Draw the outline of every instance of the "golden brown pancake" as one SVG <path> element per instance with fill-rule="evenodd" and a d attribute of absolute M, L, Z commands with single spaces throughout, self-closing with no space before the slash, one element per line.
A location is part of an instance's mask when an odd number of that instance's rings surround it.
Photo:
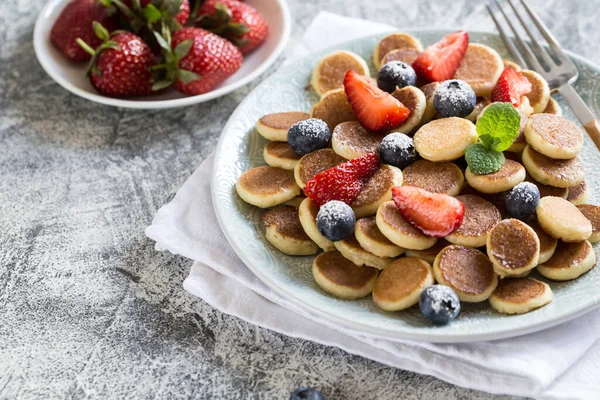
<path fill-rule="evenodd" d="M 421 157 L 434 162 L 451 161 L 460 157 L 464 156 L 466 148 L 477 141 L 478 138 L 474 124 L 468 120 L 456 117 L 451 117 L 434 120 L 424 125 L 415 133 L 414 140 L 414 144 L 415 148 Z"/>
<path fill-rule="evenodd" d="M 392 132 L 410 133 L 419 125 L 426 109 L 426 98 L 421 90 L 413 86 L 409 86 L 395 90 L 392 95 L 411 111 L 407 119 L 400 125 L 392 130 Z"/>
<path fill-rule="evenodd" d="M 582 204 L 586 202 L 588 197 L 588 188 L 587 183 L 584 179 L 581 183 L 573 187 L 568 188 L 567 200 L 576 205 Z"/>
<path fill-rule="evenodd" d="M 505 59 L 503 61 L 505 67 L 508 67 L 513 69 L 518 72 L 522 70 L 522 67 L 520 66 L 516 63 L 512 61 Z"/>
<path fill-rule="evenodd" d="M 558 240 L 554 238 L 543 230 L 544 229 L 540 226 L 535 217 L 532 217 L 527 223 L 535 232 L 537 234 L 540 244 L 540 254 L 538 262 L 540 264 L 545 262 L 552 257 L 555 251 L 557 246 Z"/>
<path fill-rule="evenodd" d="M 286 254 L 291 255 L 313 255 L 320 249 L 306 234 L 300 222 L 298 215 L 298 211 L 294 206 L 284 205 L 273 209 L 266 212 L 261 218 L 266 228 L 266 238 L 276 248 Z"/>
<path fill-rule="evenodd" d="M 470 186 L 483 193 L 497 193 L 509 190 L 518 184 L 524 181 L 526 174 L 525 168 L 519 163 L 510 159 L 506 159 L 500 170 L 491 174 L 479 175 L 472 173 L 468 166 L 465 172 L 465 176 Z"/>
<path fill-rule="evenodd" d="M 424 250 L 436 244 L 437 238 L 428 236 L 412 225 L 404 219 L 392 201 L 387 201 L 380 206 L 377 212 L 376 219 L 377 225 L 381 232 L 393 243 L 403 248 L 408 249 Z"/>
<path fill-rule="evenodd" d="M 486 107 L 490 104 L 491 104 L 491 100 L 489 98 L 485 97 L 477 97 L 476 102 L 476 104 L 472 112 L 466 118 L 471 121 L 475 123 L 478 118 L 478 117 Z"/>
<path fill-rule="evenodd" d="M 401 49 L 414 49 L 421 52 L 423 49 L 422 45 L 417 39 L 410 35 L 405 33 L 393 33 L 385 37 L 379 42 L 374 51 L 373 58 L 375 66 L 378 68 L 384 64 L 381 62 L 382 58 L 392 50 Z"/>
<path fill-rule="evenodd" d="M 580 204 L 576 206 L 582 214 L 591 222 L 592 226 L 592 235 L 588 239 L 589 242 L 594 243 L 600 241 L 600 206 L 588 204 Z"/>
<path fill-rule="evenodd" d="M 489 299 L 490 305 L 499 312 L 507 314 L 522 314 L 528 312 L 552 302 L 552 293 L 550 288 L 546 283 L 530 278 L 507 278 L 501 280 Z"/>
<path fill-rule="evenodd" d="M 347 51 L 336 51 L 322 58 L 314 69 L 311 78 L 311 84 L 318 94 L 322 95 L 329 91 L 337 89 L 343 88 L 343 81 L 348 70 L 352 70 L 361 75 L 369 76 L 369 70 L 366 63 L 361 57 L 354 53 Z"/>
<path fill-rule="evenodd" d="M 388 165 L 381 165 L 370 178 L 366 181 L 362 190 L 356 199 L 350 205 L 353 209 L 357 218 L 374 215 L 381 204 L 392 199 L 391 190 L 393 186 L 402 186 L 403 176 L 401 170 L 395 167 Z"/>
<path fill-rule="evenodd" d="M 385 54 L 381 62 L 381 66 L 382 66 L 389 62 L 394 61 L 400 61 L 405 63 L 411 65 L 421 53 L 418 49 L 412 48 L 402 48 L 400 49 L 396 49 L 392 50 Z"/>
<path fill-rule="evenodd" d="M 544 109 L 543 113 L 550 114 L 554 114 L 560 116 L 564 115 L 560 106 L 556 100 L 554 98 L 550 97 L 550 99 L 545 110 Z"/>
<path fill-rule="evenodd" d="M 301 156 L 296 153 L 287 142 L 271 142 L 266 145 L 264 149 L 263 154 L 265 161 L 271 166 L 289 170 L 293 170 Z"/>
<path fill-rule="evenodd" d="M 380 257 L 362 248 L 362 247 L 353 234 L 348 238 L 340 241 L 334 242 L 336 249 L 346 258 L 353 262 L 358 266 L 365 265 L 379 269 L 383 269 L 394 260 L 388 257 Z"/>
<path fill-rule="evenodd" d="M 504 68 L 502 59 L 495 50 L 482 44 L 474 43 L 470 43 L 457 71 L 454 76 L 454 79 L 459 79 L 467 82 L 473 89 L 477 96 L 489 96 L 493 89 Z"/>
<path fill-rule="evenodd" d="M 558 160 L 552 159 L 536 151 L 528 145 L 523 152 L 523 163 L 528 172 L 535 180 L 543 184 L 557 187 L 566 188 L 575 186 L 583 181 L 584 177 L 584 167 L 578 156 L 568 160 Z"/>
<path fill-rule="evenodd" d="M 306 234 L 320 247 L 325 251 L 335 250 L 334 244 L 319 232 L 316 224 L 316 220 L 319 209 L 319 206 L 309 198 L 304 198 L 298 208 L 299 219 Z"/>
<path fill-rule="evenodd" d="M 357 121 L 350 121 L 338 124 L 334 129 L 332 135 L 332 146 L 334 151 L 339 155 L 347 159 L 353 159 L 371 153 L 377 152 L 383 136 L 374 132 L 369 131 L 365 128 Z"/>
<path fill-rule="evenodd" d="M 567 242 L 579 242 L 588 239 L 592 232 L 592 224 L 575 205 L 562 198 L 548 196 L 548 197 L 541 198 L 536 209 L 537 218 L 540 225 L 549 235 Z"/>
<path fill-rule="evenodd" d="M 433 265 L 434 260 L 441 250 L 452 244 L 446 240 L 442 238 L 437 241 L 433 246 L 427 249 L 421 250 L 406 250 L 405 253 L 407 257 L 415 257 L 423 260 Z"/>
<path fill-rule="evenodd" d="M 418 302 L 420 294 L 426 287 L 430 286 L 434 283 L 433 276 L 430 265 L 424 261 L 416 258 L 406 257 L 397 260 L 390 264 L 382 272 L 375 283 L 373 290 L 373 301 L 382 309 L 388 311 L 399 311 L 410 307 Z"/>
<path fill-rule="evenodd" d="M 310 115 L 303 112 L 282 112 L 280 113 L 275 113 L 266 115 L 260 118 L 257 123 L 256 126 L 257 131 L 264 137 L 270 140 L 286 142 L 287 138 L 287 132 L 291 126 L 300 121 L 308 119 Z"/>
<path fill-rule="evenodd" d="M 404 250 L 387 239 L 380 231 L 376 224 L 376 216 L 371 216 L 358 219 L 355 226 L 355 236 L 362 248 L 380 257 L 396 257 L 402 254 Z"/>
<path fill-rule="evenodd" d="M 501 219 L 500 211 L 490 202 L 478 196 L 472 195 L 463 195 L 455 197 L 465 205 L 465 211 L 462 224 L 451 234 L 446 237 L 449 242 L 458 245 L 473 247 L 480 247 L 485 246 L 488 234 L 492 229 Z"/>
<path fill-rule="evenodd" d="M 542 184 L 538 182 L 529 174 L 527 174 L 525 181 L 533 183 L 537 186 L 540 193 L 540 197 L 544 197 L 551 196 L 567 199 L 568 195 L 568 188 L 560 188 L 552 186 Z"/>
<path fill-rule="evenodd" d="M 538 272 L 547 278 L 561 281 L 574 279 L 593 268 L 596 263 L 596 253 L 588 240 L 582 242 L 572 243 L 559 242 L 556 250 L 552 258 L 543 264 L 538 266 Z"/>
<path fill-rule="evenodd" d="M 321 119 L 326 122 L 331 132 L 340 123 L 348 121 L 356 121 L 357 119 L 349 103 L 344 89 L 338 89 L 327 92 L 323 95 L 318 103 L 314 105 L 311 111 L 311 117 Z"/>
<path fill-rule="evenodd" d="M 317 284 L 325 291 L 337 297 L 345 299 L 356 299 L 364 297 L 370 294 L 377 278 L 378 274 L 377 269 L 364 266 L 360 267 L 343 257 L 341 253 L 337 251 L 329 251 L 322 254 L 315 258 L 312 269 L 313 276 Z"/>
<path fill-rule="evenodd" d="M 531 91 L 525 95 L 529 100 L 531 106 L 534 110 L 534 113 L 542 113 L 547 107 L 550 97 L 550 90 L 548 84 L 540 74 L 534 71 L 528 70 L 521 71 L 521 75 L 528 79 L 531 84 Z"/>
<path fill-rule="evenodd" d="M 427 123 L 431 121 L 434 117 L 436 113 L 436 110 L 433 103 L 433 99 L 436 91 L 440 84 L 439 82 L 432 82 L 420 87 L 421 90 L 424 94 L 426 98 L 426 107 L 425 111 L 421 120 L 422 125 Z"/>
<path fill-rule="evenodd" d="M 538 152 L 548 157 L 555 159 L 570 159 L 576 156 L 580 151 L 583 145 L 583 132 L 575 123 L 565 118 L 552 114 L 535 114 L 530 117 L 525 129 L 525 136 L 529 145 Z"/>
<path fill-rule="evenodd" d="M 248 170 L 241 175 L 236 184 L 236 189 L 241 198 L 248 203 L 262 208 L 266 208 L 281 204 L 296 197 L 301 192 L 294 178 L 294 172 L 279 168 L 268 166 L 262 166 Z"/>
<path fill-rule="evenodd" d="M 532 228 L 526 224 L 516 219 L 507 219 L 496 224 L 489 234 L 486 245 L 487 249 L 487 254 L 494 265 L 494 269 L 501 277 L 517 275 L 532 269 L 538 264 L 540 249 L 540 244 L 538 236 Z"/>
<path fill-rule="evenodd" d="M 470 302 L 478 302 L 486 300 L 497 286 L 497 277 L 494 272 L 492 264 L 486 255 L 476 249 L 455 245 L 450 245 L 442 250 L 438 255 L 435 260 L 433 268 L 435 278 L 438 283 L 447 285 L 454 289 L 461 301 Z"/>
<path fill-rule="evenodd" d="M 304 156 L 299 160 L 294 170 L 294 174 L 297 184 L 303 189 L 308 181 L 315 177 L 318 173 L 334 167 L 346 160 L 342 157 L 334 153 L 333 149 L 320 149 Z"/>
<path fill-rule="evenodd" d="M 406 167 L 403 173 L 403 185 L 408 186 L 413 186 L 422 188 L 430 192 L 446 194 L 452 196 L 458 195 L 464 184 L 464 177 L 463 173 L 458 166 L 450 162 L 442 163 L 436 163 L 426 160 L 418 160 Z"/>

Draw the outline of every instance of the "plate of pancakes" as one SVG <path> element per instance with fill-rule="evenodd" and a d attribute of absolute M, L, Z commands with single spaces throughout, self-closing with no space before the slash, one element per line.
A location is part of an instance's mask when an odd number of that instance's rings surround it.
<path fill-rule="evenodd" d="M 393 93 L 412 112 L 399 131 L 412 136 L 421 129 L 414 145 L 423 157 L 402 170 L 390 165 L 380 165 L 351 205 L 357 219 L 353 236 L 333 243 L 318 232 L 315 222 L 319 207 L 305 197 L 301 189 L 318 173 L 353 158 L 377 150 L 384 135 L 367 132 L 354 115 L 339 81 L 318 72 L 352 68 L 374 78 L 380 66 L 393 59 L 411 63 L 423 48 L 440 40 L 449 30 L 414 29 L 401 34 L 380 34 L 356 40 L 286 63 L 248 95 L 231 116 L 224 129 L 217 148 L 212 179 L 212 197 L 217 217 L 228 242 L 252 272 L 276 293 L 320 319 L 357 332 L 383 338 L 441 342 L 464 342 L 499 339 L 535 332 L 575 318 L 600 306 L 600 269 L 595 268 L 598 216 L 594 205 L 600 202 L 600 182 L 597 178 L 600 154 L 587 135 L 575 162 L 552 160 L 532 149 L 522 135 L 505 154 L 507 160 L 497 174 L 472 176 L 464 160 L 464 141 L 472 143 L 477 117 L 490 102 L 489 96 L 505 65 L 516 68 L 498 34 L 469 31 L 470 45 L 455 77 L 469 82 L 478 97 L 474 112 L 464 119 L 438 118 L 432 102 L 438 83 L 417 82 Z M 449 236 L 435 241 L 401 218 L 392 200 L 391 188 L 400 185 L 415 186 L 456 197 L 466 206 L 463 224 Z M 448 324 L 437 327 L 424 317 L 417 304 L 420 291 L 436 282 L 453 287 L 462 302 L 459 316 Z M 286 142 L 287 129 L 295 123 L 312 117 L 324 120 L 333 134 L 329 146 L 300 157 Z M 534 183 L 541 194 L 539 221 L 522 222 L 507 218 L 504 206 L 506 191 L 522 180 Z M 535 73 L 531 73 L 532 90 L 519 109 L 522 115 L 561 116 L 570 121 L 577 121 L 558 95 L 551 95 Z M 576 55 L 569 54 L 581 74 L 574 87 L 596 114 L 600 114 L 600 67 Z M 571 242 L 554 239 L 563 236 L 550 234 L 555 223 L 576 221 L 580 216 L 578 209 L 593 223 L 594 232 L 586 241 Z M 445 142 L 445 153 L 436 160 L 438 138 Z M 537 248 L 535 258 L 528 251 L 530 243 Z M 539 127 L 549 123 L 542 117 L 536 117 Z M 518 265 L 521 269 L 501 268 L 505 264 Z M 567 271 L 565 265 L 575 265 Z"/>

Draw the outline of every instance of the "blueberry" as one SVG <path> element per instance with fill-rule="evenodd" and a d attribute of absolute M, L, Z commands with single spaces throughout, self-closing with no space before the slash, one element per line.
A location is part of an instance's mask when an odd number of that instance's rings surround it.
<path fill-rule="evenodd" d="M 522 182 L 514 187 L 507 195 L 505 201 L 505 208 L 510 216 L 524 221 L 530 217 L 535 211 L 540 199 L 540 193 L 538 188 L 535 184 L 528 182 Z"/>
<path fill-rule="evenodd" d="M 390 61 L 383 66 L 379 71 L 377 77 L 377 84 L 379 88 L 389 93 L 393 93 L 398 88 L 402 88 L 408 86 L 415 86 L 416 82 L 416 74 L 413 68 L 409 64 L 399 61 Z"/>
<path fill-rule="evenodd" d="M 356 217 L 354 212 L 350 206 L 343 202 L 335 200 L 332 200 L 323 205 L 318 212 L 316 221 L 319 232 L 331 241 L 338 241 L 343 240 L 350 236 L 354 232 L 354 228 L 356 221 Z"/>
<path fill-rule="evenodd" d="M 327 146 L 331 137 L 331 133 L 329 127 L 323 120 L 315 118 L 310 118 L 296 123 L 289 128 L 287 142 L 297 154 L 304 155 L 325 147 Z"/>
<path fill-rule="evenodd" d="M 437 284 L 439 285 L 428 286 L 421 294 L 419 300 L 419 304 L 422 314 L 434 324 L 439 325 L 445 325 L 457 317 L 460 311 L 460 302 L 458 297 L 454 290 L 447 286 Z"/>
<path fill-rule="evenodd" d="M 403 133 L 395 132 L 384 137 L 380 145 L 379 152 L 379 156 L 382 163 L 391 165 L 401 169 L 403 169 L 415 161 L 417 156 L 414 146 L 413 139 Z"/>
<path fill-rule="evenodd" d="M 474 110 L 476 103 L 476 96 L 472 88 L 465 82 L 461 80 L 449 80 L 440 83 L 434 95 L 433 101 L 435 109 L 441 117 L 463 117 L 468 116 Z"/>
<path fill-rule="evenodd" d="M 292 392 L 290 396 L 290 400 L 325 400 L 324 396 L 321 393 L 318 389 L 309 387 L 301 387 L 296 389 Z"/>

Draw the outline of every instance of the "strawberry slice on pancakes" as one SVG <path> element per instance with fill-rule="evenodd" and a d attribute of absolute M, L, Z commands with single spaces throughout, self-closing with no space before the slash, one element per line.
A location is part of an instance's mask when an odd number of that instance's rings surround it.
<path fill-rule="evenodd" d="M 515 107 L 519 107 L 521 103 L 521 98 L 532 90 L 531 82 L 517 71 L 509 67 L 506 67 L 499 78 L 492 92 L 491 98 L 492 102 L 510 102 Z"/>
<path fill-rule="evenodd" d="M 444 37 L 438 42 L 427 47 L 417 58 L 413 63 L 412 66 L 418 76 L 430 81 L 444 81 L 452 78 L 455 74 L 466 52 L 469 42 L 469 34 L 465 31 L 459 31 L 449 34 Z"/>

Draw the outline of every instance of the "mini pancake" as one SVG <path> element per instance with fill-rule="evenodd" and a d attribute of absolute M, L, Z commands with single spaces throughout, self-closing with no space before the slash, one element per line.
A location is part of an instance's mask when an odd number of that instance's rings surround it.
<path fill-rule="evenodd" d="M 407 119 L 400 125 L 392 130 L 393 132 L 410 133 L 419 125 L 426 109 L 426 98 L 423 92 L 419 89 L 413 86 L 408 86 L 401 89 L 397 89 L 391 94 L 411 111 Z"/>
<path fill-rule="evenodd" d="M 465 205 L 465 211 L 462 224 L 451 234 L 446 236 L 446 240 L 454 244 L 475 248 L 485 246 L 488 234 L 492 229 L 502 218 L 499 210 L 490 202 L 478 196 L 472 195 L 463 195 L 455 197 Z"/>
<path fill-rule="evenodd" d="M 366 265 L 367 266 L 379 269 L 383 269 L 394 260 L 388 257 L 380 257 L 363 249 L 353 233 L 351 237 L 341 241 L 334 242 L 335 248 L 346 258 L 358 266 Z"/>
<path fill-rule="evenodd" d="M 316 254 L 319 248 L 310 238 L 305 232 L 300 222 L 298 215 L 298 211 L 294 206 L 285 205 L 268 211 L 260 218 L 266 228 L 266 238 L 272 245 L 285 254 L 302 256 Z"/>
<path fill-rule="evenodd" d="M 282 204 L 284 205 L 288 205 L 292 206 L 296 208 L 299 208 L 300 205 L 305 198 L 306 200 L 306 197 L 302 194 L 298 196 L 290 200 L 289 200 Z"/>
<path fill-rule="evenodd" d="M 472 88 L 477 96 L 490 96 L 494 87 L 504 68 L 503 60 L 495 50 L 485 45 L 477 43 L 470 43 L 457 71 L 454 76 L 454 79 L 459 79 L 467 82 Z"/>
<path fill-rule="evenodd" d="M 518 72 L 522 71 L 522 67 L 516 63 L 512 61 L 505 59 L 503 61 L 504 67 L 512 68 L 513 69 Z"/>
<path fill-rule="evenodd" d="M 321 149 L 305 155 L 298 161 L 294 170 L 294 176 L 297 183 L 300 188 L 304 188 L 307 182 L 313 178 L 319 173 L 326 170 L 334 167 L 346 160 L 342 157 L 334 153 L 334 151 L 330 149 Z"/>
<path fill-rule="evenodd" d="M 406 33 L 393 33 L 388 35 L 381 40 L 375 48 L 373 55 L 374 64 L 378 70 L 384 63 L 380 62 L 386 54 L 393 50 L 400 49 L 413 49 L 421 52 L 423 51 L 423 47 L 419 40 L 415 38 L 411 35 Z"/>
<path fill-rule="evenodd" d="M 356 199 L 350 205 L 354 211 L 357 218 L 368 216 L 376 214 L 378 209 L 381 204 L 392 199 L 391 189 L 395 186 L 401 186 L 403 182 L 403 175 L 400 169 L 390 165 L 381 165 L 370 178 L 366 181 L 362 190 Z"/>
<path fill-rule="evenodd" d="M 348 121 L 356 121 L 357 119 L 353 111 L 343 88 L 341 89 L 333 90 L 326 93 L 322 96 L 319 102 L 314 105 L 311 111 L 311 118 L 319 118 L 326 122 L 331 132 L 340 123 Z"/>
<path fill-rule="evenodd" d="M 536 209 L 539 224 L 545 231 L 553 237 L 561 240 L 565 242 L 580 242 L 589 238 L 593 232 L 592 224 L 576 206 L 566 200 L 561 198 L 548 196 L 541 199 L 540 200 Z"/>
<path fill-rule="evenodd" d="M 319 209 L 318 205 L 309 198 L 305 198 L 300 204 L 298 211 L 299 219 L 305 233 L 321 248 L 325 251 L 335 250 L 335 247 L 333 243 L 320 233 L 317 227 L 316 220 Z"/>
<path fill-rule="evenodd" d="M 417 160 L 403 170 L 404 186 L 412 186 L 419 187 L 433 193 L 440 193 L 452 196 L 458 195 L 463 187 L 465 181 L 463 173 L 458 166 L 453 163 L 448 162 L 444 163 L 436 163 L 426 160 Z"/>
<path fill-rule="evenodd" d="M 554 98 L 550 97 L 549 101 L 546 108 L 543 112 L 544 113 L 548 114 L 552 114 L 560 116 L 564 116 L 563 115 L 562 109 L 558 103 Z"/>
<path fill-rule="evenodd" d="M 555 159 L 570 159 L 578 155 L 583 146 L 583 133 L 575 123 L 565 118 L 551 114 L 536 114 L 530 117 L 525 129 L 525 137 L 529 145 L 538 152 L 548 157 Z"/>
<path fill-rule="evenodd" d="M 553 257 L 543 264 L 539 265 L 537 269 L 539 273 L 545 277 L 553 280 L 562 281 L 575 279 L 592 269 L 596 263 L 596 253 L 588 240 L 576 243 L 571 243 L 559 242 L 557 248 Z"/>
<path fill-rule="evenodd" d="M 293 170 L 300 159 L 302 157 L 296 153 L 287 142 L 271 142 L 264 147 L 263 156 L 266 163 L 273 167 L 276 167 L 288 170 Z"/>
<path fill-rule="evenodd" d="M 550 303 L 553 299 L 553 295 L 550 287 L 546 283 L 530 278 L 508 278 L 501 280 L 489 299 L 490 306 L 497 311 L 504 314 L 522 314 L 526 313 Z"/>
<path fill-rule="evenodd" d="M 527 116 L 531 116 L 532 115 L 534 110 L 533 109 L 530 104 L 529 99 L 528 97 L 524 96 L 522 96 L 520 100 L 521 102 L 517 110 L 523 113 Z"/>
<path fill-rule="evenodd" d="M 465 119 L 456 117 L 451 117 L 434 120 L 422 126 L 414 135 L 414 146 L 418 153 L 425 159 L 435 162 L 450 161 L 458 158 L 464 156 L 466 148 L 477 141 L 478 138 L 475 126 L 473 123 Z"/>
<path fill-rule="evenodd" d="M 568 160 L 556 160 L 548 157 L 536 151 L 529 145 L 524 148 L 522 158 L 523 164 L 531 176 L 537 181 L 546 185 L 562 188 L 566 188 L 578 185 L 584 180 L 584 167 L 578 156 Z"/>
<path fill-rule="evenodd" d="M 279 168 L 268 166 L 261 166 L 249 170 L 243 173 L 238 180 L 235 187 L 238 194 L 245 202 L 262 208 L 266 208 L 281 204 L 298 196 L 301 192 L 300 188 L 296 183 L 293 172 Z"/>
<path fill-rule="evenodd" d="M 337 154 L 347 159 L 351 159 L 360 157 L 369 153 L 377 152 L 383 136 L 374 132 L 369 131 L 356 121 L 351 121 L 338 124 L 333 131 L 331 140 L 333 151 Z"/>
<path fill-rule="evenodd" d="M 393 201 L 388 201 L 380 205 L 376 215 L 376 220 L 377 226 L 384 236 L 388 238 L 393 243 L 403 248 L 407 249 L 422 250 L 430 248 L 437 242 L 437 238 L 426 235 L 403 218 Z"/>
<path fill-rule="evenodd" d="M 502 277 L 519 275 L 534 268 L 538 264 L 540 252 L 540 241 L 535 231 L 529 226 L 523 222 L 516 219 L 507 219 L 498 223 L 489 233 L 486 245 L 488 255 L 493 264 L 495 272 Z"/>
<path fill-rule="evenodd" d="M 543 230 L 544 229 L 540 226 L 535 217 L 532 217 L 527 223 L 536 233 L 538 237 L 540 244 L 540 253 L 538 263 L 540 264 L 545 262 L 551 258 L 555 251 L 557 246 L 558 240 L 554 238 Z"/>
<path fill-rule="evenodd" d="M 460 300 L 466 302 L 479 302 L 487 300 L 498 284 L 498 278 L 494 272 L 492 264 L 486 255 L 476 249 L 455 245 L 450 245 L 442 250 L 437 256 L 433 265 L 433 270 L 434 276 L 437 282 L 451 287 L 457 294 Z"/>
<path fill-rule="evenodd" d="M 519 110 L 520 118 L 520 123 L 519 134 L 510 147 L 506 151 L 508 152 L 521 154 L 526 146 L 526 141 L 524 133 L 525 127 L 529 119 L 527 115 L 520 111 Z"/>
<path fill-rule="evenodd" d="M 530 106 L 532 107 L 535 114 L 544 112 L 548 104 L 550 97 L 550 90 L 547 82 L 539 73 L 529 70 L 521 70 L 521 75 L 528 79 L 532 86 L 531 91 L 526 96 L 529 100 Z"/>
<path fill-rule="evenodd" d="M 269 114 L 262 117 L 257 121 L 256 128 L 259 134 L 269 140 L 285 142 L 287 141 L 287 134 L 290 127 L 300 121 L 310 118 L 309 114 L 302 112 L 282 112 L 280 113 Z"/>
<path fill-rule="evenodd" d="M 465 118 L 475 123 L 478 118 L 478 117 L 487 106 L 491 104 L 491 100 L 489 98 L 485 97 L 477 97 L 476 102 L 476 104 L 472 112 L 467 116 Z"/>
<path fill-rule="evenodd" d="M 395 49 L 390 51 L 384 55 L 381 61 L 380 67 L 392 61 L 400 61 L 405 63 L 411 65 L 421 53 L 421 51 L 417 49 L 413 48 L 403 48 L 399 49 Z"/>
<path fill-rule="evenodd" d="M 470 186 L 482 193 L 497 193 L 509 190 L 525 180 L 526 174 L 525 168 L 519 163 L 513 160 L 505 159 L 504 163 L 500 170 L 491 174 L 479 175 L 472 173 L 469 167 L 466 168 L 465 175 L 466 179 Z"/>
<path fill-rule="evenodd" d="M 421 120 L 421 124 L 425 124 L 429 122 L 433 119 L 436 114 L 436 110 L 433 101 L 434 96 L 437 89 L 440 84 L 439 82 L 432 82 L 425 85 L 420 88 L 424 94 L 426 98 L 426 108 Z"/>
<path fill-rule="evenodd" d="M 320 97 L 331 90 L 343 88 L 343 81 L 348 70 L 352 70 L 361 75 L 370 76 L 369 68 L 365 60 L 361 57 L 353 52 L 340 50 L 329 54 L 322 58 L 314 68 L 312 72 L 311 81 L 311 85 Z"/>
<path fill-rule="evenodd" d="M 600 241 L 600 206 L 588 204 L 581 204 L 576 206 L 582 214 L 591 222 L 592 226 L 592 232 L 591 236 L 587 240 L 591 243 L 595 243 Z"/>
<path fill-rule="evenodd" d="M 371 293 L 379 272 L 374 268 L 357 266 L 350 261 L 344 258 L 340 252 L 336 251 L 328 251 L 317 256 L 313 262 L 312 271 L 313 277 L 318 286 L 326 292 L 336 297 L 344 299 L 357 299 L 365 297 Z"/>
<path fill-rule="evenodd" d="M 441 250 L 452 244 L 446 240 L 442 238 L 437 241 L 433 246 L 427 249 L 421 250 L 406 250 L 404 254 L 408 257 L 415 257 L 423 260 L 433 265 L 435 259 Z"/>
<path fill-rule="evenodd" d="M 375 216 L 371 216 L 358 219 L 355 226 L 355 237 L 363 249 L 380 257 L 397 257 L 403 253 L 404 249 L 397 246 L 387 239 L 381 232 L 377 226 Z"/>
<path fill-rule="evenodd" d="M 567 200 L 568 194 L 568 188 L 560 188 L 552 186 L 542 184 L 538 182 L 528 173 L 525 180 L 534 184 L 537 186 L 540 193 L 540 198 L 549 196 L 560 197 Z"/>
<path fill-rule="evenodd" d="M 576 205 L 584 204 L 587 200 L 589 195 L 587 183 L 584 179 L 581 183 L 576 186 L 568 188 L 567 200 Z"/>
<path fill-rule="evenodd" d="M 408 257 L 404 257 L 393 262 L 384 269 L 378 277 L 373 289 L 373 301 L 382 309 L 386 311 L 397 311 L 406 309 L 418 303 L 421 293 L 425 288 L 434 284 L 434 280 L 431 266 L 426 262 L 417 258 Z"/>

